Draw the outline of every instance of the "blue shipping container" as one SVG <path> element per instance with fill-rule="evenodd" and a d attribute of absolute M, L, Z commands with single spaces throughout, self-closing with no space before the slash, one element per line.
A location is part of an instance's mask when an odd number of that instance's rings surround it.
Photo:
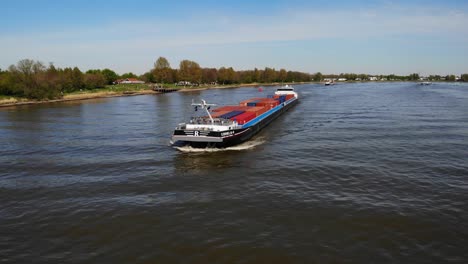
<path fill-rule="evenodd" d="M 229 119 L 245 112 L 246 111 L 242 111 L 236 110 L 237 111 L 232 111 L 227 113 L 220 116 L 220 118 Z"/>

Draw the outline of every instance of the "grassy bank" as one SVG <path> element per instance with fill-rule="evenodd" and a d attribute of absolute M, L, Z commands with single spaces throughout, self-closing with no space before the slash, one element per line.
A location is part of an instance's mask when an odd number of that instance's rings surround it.
<path fill-rule="evenodd" d="M 156 93 L 146 84 L 121 84 L 119 85 L 109 85 L 103 88 L 98 89 L 82 90 L 70 93 L 65 93 L 62 98 L 55 99 L 51 100 L 34 100 L 20 97 L 0 96 L 0 106 L 8 106 L 30 104 L 34 104 L 51 102 L 55 102 L 68 101 L 110 97 L 123 96 L 135 95 L 144 94 L 152 94 Z"/>
<path fill-rule="evenodd" d="M 150 94 L 154 94 L 158 93 L 152 90 L 153 86 L 146 84 L 120 84 L 116 85 L 108 85 L 103 88 L 98 89 L 84 90 L 64 94 L 62 98 L 50 100 L 33 100 L 25 98 L 5 96 L 0 95 L 0 106 L 9 106 L 31 104 L 35 104 L 53 102 L 57 102 L 89 99 L 122 96 Z M 281 85 L 280 83 L 251 83 L 249 84 L 240 84 L 218 85 L 183 86 L 177 86 L 173 84 L 167 84 L 163 85 L 164 88 L 175 89 L 182 92 L 211 89 L 222 89 L 242 87 L 272 86 Z M 293 83 L 297 85 L 301 83 Z"/>

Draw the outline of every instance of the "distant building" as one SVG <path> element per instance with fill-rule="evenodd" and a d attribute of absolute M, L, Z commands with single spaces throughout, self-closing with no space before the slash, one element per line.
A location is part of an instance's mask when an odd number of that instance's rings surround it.
<path fill-rule="evenodd" d="M 176 86 L 181 86 L 192 85 L 192 83 L 188 81 L 178 81 L 180 82 L 176 83 Z"/>
<path fill-rule="evenodd" d="M 338 78 L 338 81 L 342 82 L 343 80 L 343 82 L 348 80 L 345 78 Z"/>
<path fill-rule="evenodd" d="M 378 77 L 376 76 L 369 76 L 369 80 L 372 81 L 377 81 L 378 79 Z"/>
<path fill-rule="evenodd" d="M 117 84 L 143 84 L 146 82 L 137 79 L 135 78 L 127 78 L 125 79 L 120 79 L 115 81 L 114 83 Z"/>

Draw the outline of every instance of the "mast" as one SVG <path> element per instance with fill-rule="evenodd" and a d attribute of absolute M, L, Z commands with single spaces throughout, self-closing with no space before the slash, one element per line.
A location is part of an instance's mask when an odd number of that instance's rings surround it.
<path fill-rule="evenodd" d="M 202 99 L 201 102 L 202 103 L 194 103 L 192 98 L 192 106 L 200 107 L 206 111 L 210 119 L 212 124 L 214 124 L 214 120 L 211 115 L 208 109 L 208 108 L 212 106 L 216 106 L 216 104 L 212 104 L 206 103 L 206 101 Z"/>

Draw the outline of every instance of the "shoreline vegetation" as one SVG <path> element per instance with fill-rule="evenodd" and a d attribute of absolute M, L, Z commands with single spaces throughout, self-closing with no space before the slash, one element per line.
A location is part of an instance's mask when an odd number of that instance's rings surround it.
<path fill-rule="evenodd" d="M 96 99 L 118 97 L 143 95 L 154 94 L 154 95 L 163 93 L 154 90 L 155 85 L 147 84 L 117 84 L 115 85 L 109 85 L 104 88 L 98 89 L 86 90 L 65 94 L 61 98 L 36 100 L 25 98 L 0 95 L 0 107 L 8 107 L 24 105 L 29 105 L 49 103 L 63 102 Z M 323 84 L 323 82 L 309 81 L 311 82 L 298 82 L 280 83 L 276 82 L 272 83 L 251 83 L 241 84 L 219 85 L 182 86 L 180 87 L 174 86 L 164 86 L 165 88 L 174 89 L 174 92 L 187 92 L 200 91 L 212 89 L 227 89 L 247 87 L 278 86 L 282 85 L 319 84 Z M 348 81 L 340 83 L 352 83 L 363 82 L 363 81 Z M 400 81 L 381 81 L 375 83 L 392 82 L 402 82 Z M 442 83 L 447 81 L 438 81 Z M 365 82 L 371 82 L 369 81 L 364 81 Z"/>
<path fill-rule="evenodd" d="M 12 97 L 4 96 L 0 96 L 0 107 L 4 107 L 39 104 L 61 102 L 95 99 L 117 97 L 142 95 L 153 94 L 162 94 L 162 92 L 155 91 L 151 85 L 143 84 L 138 85 L 133 84 L 122 85 L 118 84 L 116 85 L 110 85 L 103 89 L 85 90 L 63 95 L 63 97 L 58 99 L 53 99 L 33 100 L 25 98 Z M 228 89 L 244 87 L 278 86 L 288 84 L 305 84 L 311 82 L 299 82 L 297 83 L 255 83 L 243 84 L 221 85 L 211 85 L 191 87 L 187 87 L 172 88 L 177 92 L 189 92 L 213 89 Z"/>
<path fill-rule="evenodd" d="M 160 56 L 150 70 L 142 75 L 138 76 L 130 72 L 120 75 L 109 69 L 93 69 L 83 72 L 78 68 L 57 68 L 51 63 L 47 68 L 42 62 L 26 59 L 19 61 L 16 65 L 12 65 L 6 70 L 0 69 L 0 107 L 57 102 L 73 101 L 91 99 L 113 97 L 163 93 L 158 88 L 168 89 L 172 91 L 184 92 L 211 89 L 219 89 L 243 87 L 254 87 L 289 84 L 320 83 L 327 81 L 337 81 L 337 83 L 350 82 L 385 81 L 444 81 L 448 82 L 461 81 L 468 81 L 468 74 L 463 74 L 459 77 L 452 75 L 443 76 L 437 75 L 422 77 L 415 73 L 406 76 L 388 75 L 377 75 L 346 73 L 336 74 L 323 74 L 319 72 L 313 74 L 266 67 L 261 69 L 235 71 L 232 67 L 210 68 L 202 68 L 198 63 L 188 60 L 181 60 L 178 69 L 173 69 L 166 58 Z"/>

